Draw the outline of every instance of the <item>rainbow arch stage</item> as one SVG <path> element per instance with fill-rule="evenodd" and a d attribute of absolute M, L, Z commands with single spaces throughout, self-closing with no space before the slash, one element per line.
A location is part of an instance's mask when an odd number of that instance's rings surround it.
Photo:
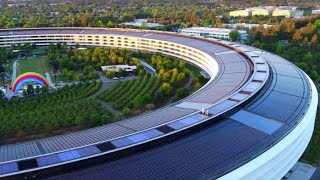
<path fill-rule="evenodd" d="M 12 91 L 16 93 L 20 88 L 23 84 L 32 82 L 37 83 L 43 86 L 49 86 L 49 84 L 45 77 L 38 73 L 32 72 L 27 72 L 22 74 L 16 78 L 12 85 Z"/>

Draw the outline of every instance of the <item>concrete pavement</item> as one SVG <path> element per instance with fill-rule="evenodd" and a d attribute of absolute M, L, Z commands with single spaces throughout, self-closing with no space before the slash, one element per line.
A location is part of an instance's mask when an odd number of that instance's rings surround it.
<path fill-rule="evenodd" d="M 13 71 L 12 75 L 11 79 L 12 77 L 11 82 L 11 86 L 15 80 L 17 76 L 17 61 L 19 60 L 15 60 L 15 62 L 13 64 Z"/>

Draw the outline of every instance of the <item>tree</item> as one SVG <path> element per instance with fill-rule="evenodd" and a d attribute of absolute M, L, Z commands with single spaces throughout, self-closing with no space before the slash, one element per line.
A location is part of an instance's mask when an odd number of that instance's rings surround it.
<path fill-rule="evenodd" d="M 189 95 L 189 91 L 188 88 L 181 88 L 177 90 L 177 98 L 178 100 L 183 98 Z"/>
<path fill-rule="evenodd" d="M 163 92 L 159 90 L 159 91 L 156 92 L 154 98 L 154 103 L 158 104 L 159 103 L 163 102 L 164 99 Z"/>
<path fill-rule="evenodd" d="M 299 68 L 300 68 L 305 71 L 306 71 L 308 67 L 307 63 L 303 62 L 301 62 L 297 64 Z"/>
<path fill-rule="evenodd" d="M 95 79 L 96 77 L 96 73 L 92 71 L 92 73 L 91 71 L 88 75 L 88 79 Z"/>
<path fill-rule="evenodd" d="M 240 34 L 238 30 L 232 30 L 229 34 L 230 39 L 233 41 L 238 41 L 240 38 Z"/>
<path fill-rule="evenodd" d="M 165 82 L 169 82 L 171 78 L 171 73 L 168 71 L 164 73 L 162 77 L 162 80 Z"/>
<path fill-rule="evenodd" d="M 82 15 L 81 24 L 82 27 L 84 27 L 88 25 L 88 18 L 87 14 L 83 14 L 85 15 Z"/>
<path fill-rule="evenodd" d="M 98 20 L 97 25 L 98 23 L 98 27 L 104 27 L 104 25 L 102 21 L 100 20 Z"/>
<path fill-rule="evenodd" d="M 27 56 L 28 56 L 31 50 L 31 46 L 30 43 L 25 43 L 24 46 L 25 51 L 26 55 Z"/>
<path fill-rule="evenodd" d="M 318 38 L 317 34 L 314 34 L 312 37 L 311 42 L 314 48 L 316 49 L 318 46 Z"/>
<path fill-rule="evenodd" d="M 27 95 L 29 96 L 34 95 L 34 91 L 35 91 L 32 84 L 28 84 L 27 89 Z"/>
<path fill-rule="evenodd" d="M 146 72 L 143 68 L 139 70 L 138 73 L 139 76 L 143 76 Z"/>
<path fill-rule="evenodd" d="M 38 95 L 40 94 L 41 90 L 39 86 L 37 85 L 35 90 L 35 94 Z"/>
<path fill-rule="evenodd" d="M 179 73 L 177 79 L 178 82 L 180 83 L 185 80 L 186 76 L 186 74 L 182 72 L 183 73 Z"/>
<path fill-rule="evenodd" d="M 115 25 L 116 24 L 112 21 L 108 21 L 106 25 L 108 28 L 113 28 Z"/>
<path fill-rule="evenodd" d="M 114 73 L 111 71 L 107 70 L 106 73 L 106 77 L 109 78 L 113 78 L 114 77 Z"/>
<path fill-rule="evenodd" d="M 118 74 L 117 72 L 118 75 L 123 77 L 124 75 L 125 77 L 125 72 L 122 68 L 118 68 Z"/>
<path fill-rule="evenodd" d="M 176 83 L 178 74 L 178 71 L 175 67 L 172 71 L 172 75 L 171 78 L 170 83 L 174 85 Z"/>
<path fill-rule="evenodd" d="M 276 53 L 280 54 L 281 53 L 283 52 L 283 46 L 281 45 L 277 45 L 276 48 Z"/>
<path fill-rule="evenodd" d="M 2 90 L 0 90 L 0 102 L 4 96 L 4 94 Z"/>
<path fill-rule="evenodd" d="M 160 91 L 162 91 L 164 95 L 168 96 L 169 95 L 172 93 L 172 86 L 168 83 L 163 83 L 160 88 Z"/>
<path fill-rule="evenodd" d="M 76 49 L 77 47 L 77 50 L 80 46 L 78 42 L 75 44 Z"/>
<path fill-rule="evenodd" d="M 140 96 L 138 96 L 133 99 L 133 104 L 135 108 L 137 108 L 141 106 L 143 102 L 142 97 Z"/>
<path fill-rule="evenodd" d="M 294 34 L 293 36 L 293 40 L 297 41 L 301 41 L 302 39 L 302 35 L 300 30 L 297 30 Z"/>
<path fill-rule="evenodd" d="M 140 27 L 140 29 L 148 29 L 149 28 L 147 24 L 146 23 L 142 23 Z"/>
<path fill-rule="evenodd" d="M 142 97 L 142 103 L 145 104 L 150 103 L 152 99 L 150 94 L 144 94 Z"/>

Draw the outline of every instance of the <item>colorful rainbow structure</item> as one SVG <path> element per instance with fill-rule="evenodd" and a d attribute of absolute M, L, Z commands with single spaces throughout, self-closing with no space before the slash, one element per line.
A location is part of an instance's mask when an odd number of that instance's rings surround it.
<path fill-rule="evenodd" d="M 38 73 L 32 72 L 29 72 L 22 74 L 16 78 L 12 85 L 12 91 L 16 93 L 24 83 L 33 82 L 38 83 L 43 86 L 48 86 L 49 84 L 45 77 L 44 77 Z"/>

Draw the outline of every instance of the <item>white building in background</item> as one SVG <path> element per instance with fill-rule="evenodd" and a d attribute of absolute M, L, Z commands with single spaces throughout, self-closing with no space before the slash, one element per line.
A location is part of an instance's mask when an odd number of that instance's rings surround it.
<path fill-rule="evenodd" d="M 223 24 L 222 26 L 226 28 L 230 28 L 234 29 L 238 28 L 238 27 L 251 29 L 252 28 L 257 27 L 261 24 L 257 24 L 241 23 L 236 23 L 232 24 Z M 275 25 L 263 24 L 262 24 L 264 28 L 274 27 L 273 26 Z"/>
<path fill-rule="evenodd" d="M 147 25 L 150 28 L 161 27 L 164 25 L 157 23 L 150 23 L 146 22 L 149 20 L 147 19 L 136 19 L 136 20 L 132 22 L 127 22 L 119 24 L 122 25 L 130 25 L 135 27 L 139 27 L 143 25 Z"/>
<path fill-rule="evenodd" d="M 108 69 L 108 71 L 117 72 L 120 70 L 118 69 L 122 69 L 127 72 L 132 72 L 137 69 L 137 66 L 121 65 L 112 65 L 108 66 L 101 66 L 101 68 L 103 71 L 107 71 Z"/>
<path fill-rule="evenodd" d="M 302 17 L 303 15 L 303 11 L 297 10 L 297 7 L 291 6 L 278 6 L 280 7 L 274 6 L 257 6 L 259 7 L 254 7 L 248 8 L 244 10 L 231 11 L 229 14 L 231 16 L 235 17 L 242 16 L 240 17 L 257 16 L 283 16 L 287 18 L 294 17 Z"/>
<path fill-rule="evenodd" d="M 190 27 L 192 28 L 179 29 L 179 33 L 185 34 L 193 36 L 197 36 L 214 38 L 225 39 L 230 39 L 229 35 L 230 33 L 233 29 L 216 28 L 200 27 Z M 248 36 L 248 35 L 247 31 L 239 30 L 238 31 L 240 34 L 240 39 L 242 40 L 246 40 Z"/>
<path fill-rule="evenodd" d="M 297 8 L 296 7 L 286 6 L 282 6 L 275 8 L 272 13 L 272 16 L 283 16 L 287 18 L 294 17 L 302 17 L 303 15 L 303 11 L 297 10 Z"/>
<path fill-rule="evenodd" d="M 258 6 L 260 7 L 255 7 L 249 8 L 252 12 L 252 16 L 269 16 L 271 15 L 273 10 L 273 6 Z"/>
<path fill-rule="evenodd" d="M 244 17 L 252 16 L 252 11 L 250 10 L 239 10 L 235 11 L 231 11 L 229 14 L 230 16 L 237 17 L 239 16 Z"/>
<path fill-rule="evenodd" d="M 320 13 L 320 9 L 315 9 L 317 10 L 312 10 L 312 14 L 316 14 Z"/>

